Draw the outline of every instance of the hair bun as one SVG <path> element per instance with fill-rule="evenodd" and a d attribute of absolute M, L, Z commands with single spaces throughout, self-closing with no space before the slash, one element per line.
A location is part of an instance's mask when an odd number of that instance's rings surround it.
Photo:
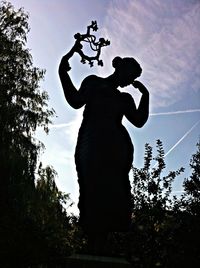
<path fill-rule="evenodd" d="M 117 68 L 121 65 L 122 61 L 122 58 L 118 56 L 114 58 L 112 62 L 112 66 L 116 69 Z"/>

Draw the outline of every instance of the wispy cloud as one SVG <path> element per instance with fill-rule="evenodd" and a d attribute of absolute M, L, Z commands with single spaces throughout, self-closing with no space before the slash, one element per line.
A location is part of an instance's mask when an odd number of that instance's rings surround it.
<path fill-rule="evenodd" d="M 157 106 L 165 106 L 173 103 L 180 99 L 187 90 L 199 90 L 200 80 L 200 45 L 200 37 L 199 33 L 200 25 L 200 1 L 186 1 L 182 0 L 172 1 L 163 1 L 155 0 L 149 1 L 145 0 L 139 1 L 122 1 L 112 1 L 108 9 L 104 25 L 104 35 L 111 40 L 111 46 L 103 51 L 104 62 L 110 64 L 106 66 L 102 72 L 107 74 L 111 72 L 111 61 L 116 55 L 125 56 L 132 56 L 139 60 L 144 70 L 144 73 L 141 78 L 151 91 L 153 104 Z"/>

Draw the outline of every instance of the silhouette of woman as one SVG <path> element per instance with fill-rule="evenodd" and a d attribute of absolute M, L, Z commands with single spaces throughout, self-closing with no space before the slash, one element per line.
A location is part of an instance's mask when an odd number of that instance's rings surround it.
<path fill-rule="evenodd" d="M 85 231 L 93 237 L 103 238 L 103 234 L 112 231 L 126 231 L 129 229 L 131 217 L 131 189 L 128 175 L 133 161 L 133 146 L 128 133 L 122 123 L 122 119 L 124 115 L 134 126 L 140 128 L 144 125 L 148 118 L 149 110 L 149 92 L 141 82 L 134 80 L 141 75 L 142 70 L 138 62 L 133 58 L 122 58 L 118 57 L 114 58 L 112 64 L 115 69 L 114 73 L 107 77 L 103 78 L 93 75 L 86 77 L 83 81 L 79 90 L 75 88 L 67 72 L 71 69 L 68 62 L 69 58 L 80 48 L 75 44 L 71 51 L 62 58 L 59 68 L 59 73 L 66 100 L 73 108 L 77 109 L 85 105 L 85 109 L 83 115 L 83 120 L 79 131 L 75 154 L 75 160 L 78 178 L 80 193 L 79 197 L 80 223 Z M 131 84 L 143 94 L 137 109 L 135 103 L 130 94 L 118 91 L 118 86 L 123 87 L 127 86 Z"/>

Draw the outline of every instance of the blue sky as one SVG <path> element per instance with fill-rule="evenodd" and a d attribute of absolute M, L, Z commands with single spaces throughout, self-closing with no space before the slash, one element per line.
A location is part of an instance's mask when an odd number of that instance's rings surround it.
<path fill-rule="evenodd" d="M 41 84 L 41 88 L 48 92 L 50 99 L 49 105 L 55 109 L 57 114 L 49 135 L 47 137 L 40 129 L 37 133 L 37 137 L 46 145 L 46 151 L 41 157 L 42 161 L 53 166 L 58 173 L 57 184 L 60 189 L 67 193 L 71 193 L 71 197 L 77 204 L 78 196 L 78 185 L 73 156 L 75 147 L 78 129 L 80 125 L 83 110 L 73 110 L 65 101 L 57 72 L 59 62 L 62 56 L 70 49 L 74 42 L 74 34 L 78 32 L 83 33 L 92 20 L 97 20 L 99 26 L 98 37 L 105 37 L 111 41 L 111 45 L 103 49 L 102 58 L 104 62 L 104 67 L 97 67 L 91 68 L 80 63 L 80 58 L 77 54 L 70 62 L 72 69 L 69 73 L 78 89 L 81 82 L 87 75 L 94 73 L 101 76 L 106 76 L 112 73 L 111 61 L 117 55 L 122 56 L 133 56 L 139 61 L 144 71 L 140 79 L 148 88 L 150 93 L 150 105 L 151 115 L 146 125 L 141 129 L 137 129 L 124 120 L 135 147 L 134 166 L 142 167 L 145 143 L 150 143 L 155 149 L 156 139 L 162 139 L 166 155 L 166 171 L 175 170 L 182 166 L 186 168 L 185 174 L 176 180 L 174 184 L 174 193 L 181 191 L 183 178 L 189 175 L 189 163 L 191 156 L 196 150 L 196 145 L 200 136 L 200 72 L 200 2 L 196 0 L 169 0 L 165 1 L 159 0 L 83 0 L 12 0 L 11 2 L 16 8 L 23 7 L 30 14 L 29 23 L 31 29 L 28 38 L 28 46 L 31 50 L 35 66 L 46 69 L 45 79 Z M 129 87 L 122 90 L 129 92 L 135 99 L 137 103 L 140 96 L 134 87 Z M 77 213 L 76 204 L 72 210 Z"/>

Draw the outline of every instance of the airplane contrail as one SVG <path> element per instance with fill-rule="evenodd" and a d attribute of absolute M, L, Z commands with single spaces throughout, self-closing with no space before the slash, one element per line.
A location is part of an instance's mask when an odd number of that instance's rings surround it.
<path fill-rule="evenodd" d="M 200 109 L 191 109 L 187 110 L 176 111 L 168 112 L 154 113 L 150 113 L 150 116 L 154 116 L 167 115 L 169 115 L 182 114 L 189 113 L 200 112 Z"/>
<path fill-rule="evenodd" d="M 68 122 L 70 123 L 65 123 L 55 124 L 49 125 L 50 130 L 52 128 L 63 128 L 72 126 L 74 123 L 75 122 Z"/>
<path fill-rule="evenodd" d="M 68 123 L 64 123 L 56 124 L 52 124 L 48 126 L 48 129 L 61 129 L 59 128 L 63 129 L 61 128 L 66 128 L 70 127 L 74 125 L 74 122 L 70 122 Z M 37 128 L 37 130 L 42 131 L 43 131 L 43 126 L 42 128 L 41 126 Z"/>
<path fill-rule="evenodd" d="M 198 120 L 184 135 L 175 143 L 176 144 L 172 146 L 164 156 L 165 157 L 175 149 L 180 143 L 181 142 L 187 137 L 190 133 L 200 122 L 200 120 Z M 158 165 L 158 161 L 153 167 L 154 168 Z"/>
<path fill-rule="evenodd" d="M 170 148 L 169 151 L 163 156 L 165 157 L 179 144 L 182 140 L 186 138 L 195 127 L 199 124 L 200 120 L 196 122 L 183 136 L 177 141 L 175 145 Z"/>
<path fill-rule="evenodd" d="M 150 113 L 150 116 L 168 115 L 172 115 L 179 114 L 189 113 L 200 112 L 200 109 L 190 109 L 192 110 L 188 110 L 178 111 L 170 112 L 154 113 Z M 77 122 L 74 121 L 70 121 L 72 122 L 66 123 L 55 124 L 49 125 L 49 129 L 55 129 L 64 128 L 72 126 Z M 41 129 L 43 129 L 42 126 Z"/>

